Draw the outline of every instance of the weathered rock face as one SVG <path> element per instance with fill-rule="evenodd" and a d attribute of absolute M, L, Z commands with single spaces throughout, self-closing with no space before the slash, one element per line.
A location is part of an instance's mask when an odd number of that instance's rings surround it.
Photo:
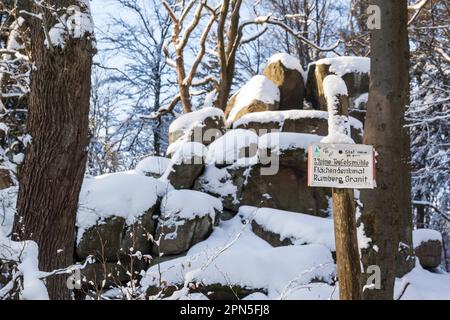
<path fill-rule="evenodd" d="M 171 184 L 171 185 L 177 189 L 190 189 L 193 187 L 195 180 L 199 177 L 203 170 L 205 161 L 207 155 L 207 151 L 204 145 L 196 142 L 187 142 L 182 145 L 175 153 L 170 164 L 164 173 L 163 178 L 168 180 Z"/>
<path fill-rule="evenodd" d="M 303 77 L 303 71 L 300 64 L 296 58 L 286 54 L 277 54 L 270 59 L 263 72 L 263 74 L 277 85 L 280 91 L 280 97 L 279 110 L 302 109 L 306 91 L 305 84 Z"/>
<path fill-rule="evenodd" d="M 204 166 L 203 164 L 194 164 L 195 162 L 191 163 L 187 163 L 175 164 L 168 168 L 170 171 L 167 176 L 168 179 L 173 186 L 178 189 L 188 189 L 192 188 L 197 177 L 202 173 Z"/>
<path fill-rule="evenodd" d="M 246 173 L 251 163 L 255 163 L 258 149 L 258 135 L 252 131 L 241 129 L 234 129 L 229 131 L 222 137 L 209 146 L 206 169 L 196 182 L 193 189 L 213 195 L 221 200 L 224 208 L 227 209 L 226 216 L 221 217 L 226 219 L 238 212 L 239 200 L 242 194 L 243 186 L 245 181 Z"/>
<path fill-rule="evenodd" d="M 315 134 L 321 136 L 328 136 L 328 114 L 326 111 L 298 110 L 291 110 L 289 111 L 273 111 L 250 114 L 235 122 L 235 128 L 239 128 L 251 130 L 260 135 L 270 132 L 278 131 L 285 132 Z M 351 136 L 356 143 L 362 143 L 362 124 L 356 119 L 350 117 L 351 132 Z M 266 120 L 261 121 L 261 118 Z M 273 119 L 272 121 L 266 119 Z"/>
<path fill-rule="evenodd" d="M 291 240 L 287 238 L 282 240 L 281 239 L 280 235 L 276 233 L 266 229 L 255 221 L 252 221 L 251 225 L 252 227 L 252 231 L 259 237 L 267 242 L 274 247 L 291 245 L 293 244 Z"/>
<path fill-rule="evenodd" d="M 328 199 L 331 195 L 327 189 L 323 188 L 307 188 L 307 160 L 300 166 L 287 166 L 281 165 L 276 175 L 260 175 L 261 165 L 253 166 L 251 170 L 242 194 L 242 197 L 240 201 L 241 205 L 247 205 L 259 207 L 264 207 L 275 208 L 288 211 L 300 212 L 323 217 L 329 216 L 328 207 Z"/>
<path fill-rule="evenodd" d="M 279 110 L 280 92 L 277 86 L 272 81 L 261 75 L 258 75 L 254 77 L 243 87 L 235 94 L 229 100 L 225 111 L 225 115 L 227 119 L 226 123 L 229 127 L 234 122 L 246 114 L 254 112 L 272 110 Z"/>
<path fill-rule="evenodd" d="M 239 111 L 235 115 L 234 119 L 238 119 L 245 115 L 250 113 L 263 111 L 274 110 L 278 110 L 279 106 L 278 103 L 269 104 L 255 99 L 251 101 L 244 107 Z M 231 110 L 234 106 L 233 105 L 233 101 L 235 101 L 235 98 L 232 98 L 227 106 L 227 110 Z"/>
<path fill-rule="evenodd" d="M 241 201 L 241 205 L 248 205 L 258 207 L 263 207 L 276 208 L 288 211 L 300 212 L 323 217 L 328 215 L 328 202 L 329 190 L 322 188 L 307 188 L 307 147 L 310 143 L 319 141 L 321 137 L 315 135 L 295 133 L 271 133 L 261 137 L 259 141 L 258 156 L 260 164 L 252 166 L 244 188 Z M 267 166 L 270 166 L 271 170 L 267 170 Z"/>
<path fill-rule="evenodd" d="M 125 224 L 125 219 L 118 217 L 107 218 L 103 223 L 94 226 L 85 231 L 81 239 L 76 247 L 76 253 L 78 257 L 84 259 L 91 255 L 111 261 L 115 261 L 119 258 L 122 239 L 122 235 Z"/>
<path fill-rule="evenodd" d="M 126 226 L 121 244 L 121 254 L 130 254 L 139 251 L 143 254 L 149 254 L 152 252 L 152 248 L 153 244 L 152 239 L 156 229 L 156 222 L 155 218 L 156 206 L 150 210 L 142 216 L 137 218 L 135 223 L 129 226 Z"/>
<path fill-rule="evenodd" d="M 227 211 L 225 214 L 225 220 L 231 216 L 234 216 L 238 211 L 240 204 L 240 200 L 242 196 L 243 189 L 246 178 L 246 174 L 249 169 L 248 167 L 232 166 L 222 168 L 218 168 L 213 165 L 209 165 L 206 169 L 202 176 L 197 179 L 194 186 L 194 190 L 196 190 L 207 193 L 221 200 L 223 206 Z"/>
<path fill-rule="evenodd" d="M 259 208 L 248 206 L 242 206 L 239 211 L 239 216 L 245 220 L 251 221 L 252 231 L 258 236 L 270 244 L 274 247 L 294 245 L 298 246 L 310 244 L 317 244 L 327 247 L 331 252 L 335 252 L 335 244 L 333 220 L 329 218 L 318 217 L 296 212 L 292 212 L 268 208 Z"/>
<path fill-rule="evenodd" d="M 223 209 L 221 202 L 217 199 L 209 195 L 197 191 L 187 190 L 172 190 L 161 200 L 161 214 L 156 231 L 155 238 L 160 244 L 153 247 L 153 251 L 156 256 L 165 255 L 177 255 L 187 251 L 192 246 L 208 237 L 212 231 L 214 226 L 218 224 L 220 214 Z"/>
<path fill-rule="evenodd" d="M 414 249 L 416 255 L 419 259 L 420 263 L 423 268 L 435 268 L 439 266 L 441 262 L 442 248 L 442 243 L 438 240 L 430 240 L 423 242 L 418 246 Z"/>
<path fill-rule="evenodd" d="M 212 107 L 208 107 L 199 110 L 184 114 L 177 118 L 171 125 L 169 129 L 169 143 L 173 143 L 179 139 L 182 139 L 186 141 L 196 142 L 208 145 L 224 133 L 225 123 L 224 115 L 221 109 Z"/>
<path fill-rule="evenodd" d="M 329 58 L 320 60 L 310 64 L 307 77 L 306 92 L 306 99 L 313 104 L 314 109 L 327 110 L 326 100 L 324 96 L 323 85 L 323 81 L 328 75 L 333 74 L 340 76 L 345 82 L 347 87 L 350 105 L 350 109 L 353 109 L 355 100 L 361 96 L 361 94 L 367 93 L 369 89 L 369 71 L 370 61 L 368 58 L 358 57 L 339 57 L 335 58 Z"/>
<path fill-rule="evenodd" d="M 154 251 L 155 256 L 161 253 L 165 255 L 176 255 L 185 252 L 195 244 L 207 238 L 211 233 L 214 225 L 218 220 L 218 216 L 216 217 L 214 222 L 208 215 L 203 217 L 198 217 L 191 220 L 179 220 L 174 223 L 167 223 L 163 220 L 158 227 L 155 237 L 157 239 L 161 238 L 159 247 L 155 246 Z"/>
<path fill-rule="evenodd" d="M 295 133 L 278 132 L 269 134 L 273 135 L 274 148 L 283 145 L 283 141 L 288 141 L 287 149 L 278 154 L 261 142 L 267 135 L 259 137 L 258 156 L 254 158 L 249 158 L 247 164 L 241 165 L 237 162 L 232 165 L 224 167 L 218 167 L 214 165 L 208 165 L 203 175 L 199 177 L 195 184 L 194 189 L 213 195 L 221 200 L 224 208 L 233 213 L 237 212 L 240 206 L 246 205 L 258 207 L 266 207 L 309 214 L 323 217 L 329 215 L 329 190 L 325 188 L 307 188 L 307 155 L 306 146 L 313 141 L 320 141 L 321 137 L 316 135 Z M 295 143 L 291 149 L 290 142 Z M 298 147 L 294 146 L 298 142 Z"/>

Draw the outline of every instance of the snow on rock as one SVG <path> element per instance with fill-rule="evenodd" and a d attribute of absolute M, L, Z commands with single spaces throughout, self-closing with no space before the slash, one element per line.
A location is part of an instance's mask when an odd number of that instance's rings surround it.
<path fill-rule="evenodd" d="M 271 150 L 271 154 L 281 154 L 283 150 L 300 149 L 304 149 L 305 153 L 308 148 L 309 144 L 320 141 L 324 137 L 311 134 L 296 133 L 286 132 L 272 132 L 274 133 L 269 133 L 262 136 L 259 139 L 258 150 Z"/>
<path fill-rule="evenodd" d="M 413 247 L 416 248 L 420 246 L 423 242 L 432 241 L 438 241 L 442 243 L 442 237 L 441 233 L 435 230 L 429 229 L 415 229 L 417 230 L 413 230 Z"/>
<path fill-rule="evenodd" d="M 267 65 L 280 61 L 287 69 L 296 70 L 301 74 L 304 80 L 305 81 L 306 81 L 306 77 L 305 72 L 302 67 L 299 60 L 293 56 L 287 53 L 278 53 L 273 55 L 268 59 Z"/>
<path fill-rule="evenodd" d="M 224 197 L 231 195 L 235 195 L 237 191 L 237 187 L 233 184 L 231 180 L 231 176 L 225 168 L 218 168 L 213 165 L 209 165 L 205 167 L 205 172 L 199 177 L 199 181 L 203 189 L 208 192 Z"/>
<path fill-rule="evenodd" d="M 173 188 L 169 183 L 149 177 L 137 174 L 129 173 L 114 173 L 85 179 L 80 195 L 79 206 L 77 217 L 77 224 L 78 230 L 77 241 L 81 240 L 83 234 L 86 230 L 110 217 L 120 217 L 124 218 L 127 224 L 131 224 L 140 216 L 155 205 L 158 199 Z"/>
<path fill-rule="evenodd" d="M 185 252 L 193 245 L 206 239 L 211 233 L 214 227 L 219 221 L 219 217 L 223 210 L 221 202 L 216 198 L 202 192 L 190 190 L 172 190 L 161 200 L 161 214 L 155 237 L 158 241 L 158 245 L 153 248 L 154 254 L 175 255 Z"/>
<path fill-rule="evenodd" d="M 182 136 L 182 137 L 178 139 L 169 145 L 166 151 L 166 156 L 168 157 L 172 157 L 177 151 L 182 146 L 186 143 L 188 143 L 188 141 L 187 136 Z"/>
<path fill-rule="evenodd" d="M 248 206 L 241 206 L 238 214 L 255 222 L 266 230 L 278 234 L 281 240 L 288 239 L 295 245 L 312 244 L 320 244 L 325 246 L 335 252 L 335 247 L 333 219 L 317 217 L 300 213 L 285 211 L 269 208 L 259 208 Z"/>
<path fill-rule="evenodd" d="M 354 144 L 353 140 L 350 136 L 350 124 L 348 115 L 339 115 L 339 96 L 347 96 L 348 94 L 346 85 L 344 81 L 341 77 L 334 75 L 328 75 L 323 82 L 324 93 L 327 103 L 329 115 L 328 128 L 328 136 L 321 141 L 323 143 L 331 143 Z"/>
<path fill-rule="evenodd" d="M 252 78 L 241 88 L 237 94 L 236 99 L 234 105 L 229 114 L 227 120 L 227 125 L 231 125 L 237 116 L 240 111 L 244 108 L 248 106 L 255 100 L 271 105 L 279 101 L 280 99 L 280 92 L 277 86 L 273 82 L 262 75 L 257 75 Z"/>
<path fill-rule="evenodd" d="M 370 73 L 370 58 L 353 56 L 340 56 L 342 57 L 327 58 L 321 59 L 315 62 L 315 64 L 326 64 L 330 65 L 329 71 L 341 77 L 349 73 Z"/>
<path fill-rule="evenodd" d="M 161 202 L 161 218 L 165 219 L 186 220 L 188 221 L 197 218 L 201 218 L 208 215 L 214 222 L 217 212 L 223 211 L 222 203 L 216 198 L 207 194 L 198 191 L 183 189 L 185 190 L 171 190 L 164 196 Z"/>
<path fill-rule="evenodd" d="M 223 111 L 214 107 L 205 107 L 205 108 L 195 111 L 183 114 L 173 121 L 169 128 L 169 139 L 170 145 L 167 151 L 168 156 L 172 154 L 179 148 L 179 146 L 185 142 L 193 141 L 207 145 L 209 144 L 223 134 L 225 123 L 224 125 L 225 120 Z"/>
<path fill-rule="evenodd" d="M 207 118 L 224 118 L 224 114 L 222 110 L 218 108 L 214 107 L 208 107 L 195 111 L 183 114 L 176 119 L 171 124 L 169 128 L 169 132 L 182 131 L 188 131 L 193 128 L 202 125 L 203 121 Z"/>
<path fill-rule="evenodd" d="M 190 164 L 193 159 L 197 158 L 200 163 L 198 164 L 203 164 L 203 160 L 207 157 L 208 149 L 203 144 L 196 142 L 185 142 L 180 145 L 172 156 L 170 164 L 173 165 Z M 170 170 L 170 165 L 169 165 L 164 175 Z"/>
<path fill-rule="evenodd" d="M 143 159 L 136 165 L 135 170 L 136 173 L 146 175 L 150 175 L 154 174 L 157 175 L 161 175 L 165 172 L 169 165 L 171 161 L 170 159 L 164 157 L 154 156 L 150 156 Z"/>
<path fill-rule="evenodd" d="M 239 204 L 239 198 L 242 192 L 242 185 L 238 182 L 245 179 L 246 167 L 238 167 L 238 163 L 224 168 L 219 168 L 214 165 L 207 165 L 204 172 L 197 180 L 195 187 L 195 189 L 218 197 L 222 202 L 225 208 L 234 212 L 237 211 Z"/>
<path fill-rule="evenodd" d="M 280 123 L 281 128 L 285 120 L 295 120 L 303 118 L 311 118 L 328 119 L 328 111 L 312 110 L 285 110 L 283 111 L 267 111 L 255 112 L 244 115 L 233 123 L 233 128 L 245 126 L 252 122 L 263 123 L 275 122 Z M 362 130 L 363 126 L 362 122 L 353 117 L 349 117 L 350 125 L 358 130 Z"/>
<path fill-rule="evenodd" d="M 203 144 L 196 142 L 185 142 L 180 145 L 175 153 L 172 157 L 170 164 L 160 179 L 165 181 L 169 181 L 176 189 L 190 189 L 194 186 L 195 181 L 200 175 L 204 169 L 204 165 L 207 153 L 207 149 Z"/>
<path fill-rule="evenodd" d="M 364 109 L 368 102 L 368 93 L 364 93 L 360 95 L 353 101 L 353 108 L 360 109 Z"/>
<path fill-rule="evenodd" d="M 169 285 L 186 285 L 190 282 L 196 282 L 204 285 L 221 284 L 227 287 L 233 285 L 248 289 L 261 289 L 265 291 L 270 299 L 279 299 L 292 285 L 301 286 L 309 283 L 313 280 L 330 282 L 335 274 L 335 265 L 330 250 L 322 245 L 293 246 L 273 248 L 266 242 L 258 238 L 251 232 L 249 224 L 243 224 L 238 216 L 215 228 L 213 232 L 208 239 L 197 244 L 188 251 L 187 256 L 165 262 L 149 268 L 141 281 L 144 290 L 151 286 L 158 286 L 163 280 Z"/>
<path fill-rule="evenodd" d="M 287 119 L 291 119 L 293 120 L 303 118 L 316 118 L 327 119 L 329 114 L 325 111 L 311 110 L 285 110 L 283 111 L 265 111 L 250 113 L 245 115 L 232 124 L 234 128 L 245 125 L 251 122 L 266 123 L 270 122 L 274 122 L 283 123 Z"/>
<path fill-rule="evenodd" d="M 349 120 L 350 126 L 361 132 L 361 136 L 363 132 L 363 123 L 359 120 L 353 117 L 349 117 Z"/>
<path fill-rule="evenodd" d="M 249 159 L 244 159 L 256 156 L 258 143 L 258 135 L 254 132 L 250 130 L 240 129 L 235 129 L 229 131 L 224 135 L 212 143 L 209 147 L 206 161 L 208 164 L 229 165 L 235 163 L 239 158 L 241 162 L 249 162 Z"/>
<path fill-rule="evenodd" d="M 394 299 L 407 300 L 450 300 L 450 274 L 445 272 L 437 273 L 433 273 L 422 268 L 416 259 L 416 265 L 413 270 L 401 278 L 396 279 L 394 291 Z"/>

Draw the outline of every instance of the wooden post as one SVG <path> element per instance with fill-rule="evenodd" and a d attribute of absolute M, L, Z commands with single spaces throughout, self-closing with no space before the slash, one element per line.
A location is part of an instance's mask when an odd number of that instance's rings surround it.
<path fill-rule="evenodd" d="M 358 246 L 356 222 L 355 210 L 354 193 L 353 189 L 347 189 L 333 188 L 332 193 L 335 237 L 338 277 L 339 281 L 339 291 L 341 300 L 362 300 L 361 281 L 361 264 Z M 348 106 L 349 104 L 348 95 L 337 95 L 338 104 L 333 107 L 337 109 L 336 115 L 332 113 L 329 109 L 330 122 L 334 120 L 330 117 L 337 116 L 348 116 Z M 346 134 L 350 135 L 350 131 Z"/>
<path fill-rule="evenodd" d="M 355 211 L 354 200 L 354 194 L 353 189 L 341 189 L 333 188 L 332 193 L 335 237 L 336 247 L 337 267 L 338 271 L 340 300 L 361 300 L 361 288 L 360 284 L 361 272 L 361 266 L 357 240 Z"/>

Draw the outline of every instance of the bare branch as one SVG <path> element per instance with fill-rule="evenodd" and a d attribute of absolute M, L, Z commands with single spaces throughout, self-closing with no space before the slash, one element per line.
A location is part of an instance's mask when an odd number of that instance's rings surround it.
<path fill-rule="evenodd" d="M 165 115 L 169 114 L 173 116 L 175 116 L 174 112 L 173 111 L 176 106 L 180 101 L 181 99 L 180 95 L 176 95 L 170 103 L 169 105 L 161 107 L 157 111 L 153 113 L 149 116 L 140 116 L 141 119 L 146 120 L 158 120 L 159 123 L 161 119 L 164 115 Z"/>
<path fill-rule="evenodd" d="M 170 17 L 173 22 L 174 23 L 178 23 L 178 20 L 174 12 L 169 4 L 165 1 L 163 1 L 163 5 L 167 11 Z"/>
<path fill-rule="evenodd" d="M 197 54 L 195 59 L 188 76 L 184 79 L 184 83 L 189 86 L 191 83 L 204 56 L 206 48 L 206 40 L 211 28 L 214 23 L 216 19 L 216 15 L 212 15 L 200 38 L 200 50 Z"/>
<path fill-rule="evenodd" d="M 176 50 L 180 50 L 184 49 L 186 45 L 191 34 L 198 24 L 200 20 L 202 11 L 204 7 L 204 2 L 202 1 L 197 7 L 196 12 L 195 10 L 194 16 L 191 22 L 187 27 L 186 30 L 183 35 L 180 42 L 176 46 Z"/>
<path fill-rule="evenodd" d="M 268 29 L 268 27 L 266 26 L 258 32 L 251 36 L 243 39 L 241 40 L 240 45 L 244 45 L 251 42 L 256 40 L 260 37 L 265 34 L 265 33 Z"/>
<path fill-rule="evenodd" d="M 412 17 L 408 22 L 407 24 L 408 26 L 412 24 L 414 21 L 419 15 L 422 10 L 428 2 L 430 0 L 421 0 L 416 4 L 408 7 L 408 10 L 415 10 L 415 12 Z"/>

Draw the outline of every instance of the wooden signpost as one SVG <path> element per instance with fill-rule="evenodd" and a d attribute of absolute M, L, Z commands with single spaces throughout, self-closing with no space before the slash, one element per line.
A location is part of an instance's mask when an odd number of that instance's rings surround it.
<path fill-rule="evenodd" d="M 360 281 L 361 267 L 358 246 L 356 224 L 354 194 L 353 188 L 374 188 L 374 172 L 373 147 L 364 145 L 338 144 L 311 144 L 308 151 L 308 186 L 315 187 L 332 187 L 332 194 L 335 236 L 338 274 L 341 300 L 361 300 L 361 290 Z"/>
<path fill-rule="evenodd" d="M 371 189 L 375 187 L 374 155 L 373 146 L 350 144 L 319 143 L 310 145 L 308 151 L 308 187 L 332 187 L 333 212 L 339 289 L 340 300 L 362 300 L 361 276 L 361 264 L 358 246 L 354 194 L 354 189 Z M 329 129 L 335 127 L 337 123 L 345 118 L 348 126 L 348 95 L 340 95 L 335 99 L 329 99 L 337 104 L 329 106 Z M 349 135 L 349 130 L 345 133 Z"/>

